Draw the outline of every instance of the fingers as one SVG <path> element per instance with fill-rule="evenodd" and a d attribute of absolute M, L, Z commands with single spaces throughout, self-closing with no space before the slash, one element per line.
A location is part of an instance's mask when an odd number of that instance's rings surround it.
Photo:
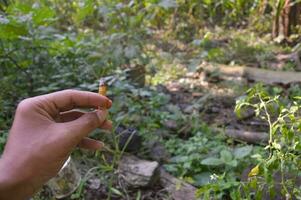
<path fill-rule="evenodd" d="M 61 91 L 42 96 L 47 99 L 47 101 L 53 104 L 57 110 L 57 111 L 62 112 L 70 110 L 74 108 L 84 108 L 82 107 L 89 108 L 110 108 L 112 104 L 111 100 L 104 96 L 100 95 L 96 93 L 84 91 L 70 90 L 65 90 Z"/>
<path fill-rule="evenodd" d="M 90 150 L 99 150 L 103 148 L 104 147 L 104 143 L 100 141 L 95 140 L 87 137 L 86 137 L 82 139 L 78 145 L 81 149 L 82 148 Z"/>
<path fill-rule="evenodd" d="M 72 110 L 74 111 L 69 111 L 61 113 L 60 114 L 59 118 L 59 122 L 69 122 L 75 120 L 79 118 L 88 112 L 76 111 L 78 110 Z M 112 128 L 112 121 L 106 120 L 105 120 L 103 124 L 102 123 L 100 127 L 97 127 L 103 129 L 107 130 L 111 130 Z"/>
<path fill-rule="evenodd" d="M 113 126 L 112 123 L 112 121 L 108 120 L 106 120 L 99 128 L 107 130 L 111 130 Z"/>
<path fill-rule="evenodd" d="M 81 111 L 71 110 L 73 111 L 69 111 L 61 113 L 60 113 L 58 121 L 61 122 L 67 122 L 72 121 L 77 119 L 86 113 Z"/>
<path fill-rule="evenodd" d="M 106 121 L 107 114 L 107 110 L 97 110 L 97 111 L 86 113 L 77 119 L 66 123 L 61 124 L 65 130 L 68 130 L 67 133 L 69 138 L 77 144 L 81 141 L 81 139 L 87 136 L 90 132 L 99 127 L 102 127 L 102 125 L 107 126 L 109 126 L 109 124 L 104 124 Z"/>

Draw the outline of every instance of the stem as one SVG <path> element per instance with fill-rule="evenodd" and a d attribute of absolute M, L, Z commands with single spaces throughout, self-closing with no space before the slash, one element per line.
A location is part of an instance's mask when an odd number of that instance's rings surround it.
<path fill-rule="evenodd" d="M 259 98 L 259 99 L 262 104 L 264 108 L 264 109 L 267 119 L 269 126 L 269 151 L 270 151 L 269 158 L 268 158 L 269 160 L 272 156 L 272 149 L 273 133 L 272 131 L 273 125 L 271 121 L 271 118 L 266 105 L 266 102 L 262 101 L 264 100 L 262 99 L 260 94 L 257 94 Z"/>
<path fill-rule="evenodd" d="M 109 152 L 113 154 L 113 160 L 110 166 L 112 170 L 112 175 L 109 180 L 108 185 L 109 193 L 107 197 L 107 200 L 110 200 L 112 196 L 112 191 L 111 189 L 113 185 L 114 174 L 114 170 L 117 166 L 118 162 L 119 163 L 124 152 L 124 149 L 120 150 L 119 147 L 119 140 L 113 133 L 113 141 L 115 148 L 113 151 L 111 148 Z M 115 132 L 115 131 L 116 130 L 112 131 Z"/>
<path fill-rule="evenodd" d="M 283 188 L 284 189 L 286 194 L 284 195 L 289 195 L 290 198 L 291 196 L 286 186 L 285 181 L 284 172 L 285 174 L 284 169 L 284 161 L 285 160 L 281 159 L 281 163 L 280 167 L 281 165 L 280 171 L 281 169 L 281 184 Z"/>

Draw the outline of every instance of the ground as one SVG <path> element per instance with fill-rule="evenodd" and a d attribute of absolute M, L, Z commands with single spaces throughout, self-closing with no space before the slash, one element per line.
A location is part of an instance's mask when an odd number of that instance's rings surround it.
<path fill-rule="evenodd" d="M 114 105 L 111 112 L 117 124 L 121 123 L 127 127 L 135 127 L 144 140 L 141 150 L 132 154 L 145 159 L 156 160 L 161 154 L 166 155 L 163 160 L 159 160 L 162 166 L 173 175 L 197 187 L 206 188 L 214 185 L 210 181 L 214 175 L 218 181 L 220 177 L 225 177 L 223 181 L 217 182 L 212 191 L 216 193 L 217 198 L 229 199 L 231 194 L 231 188 L 236 188 L 238 181 L 243 180 L 242 175 L 244 170 L 256 165 L 256 159 L 251 157 L 251 152 L 264 155 L 263 146 L 256 144 L 231 138 L 224 133 L 226 129 L 255 132 L 267 132 L 267 123 L 255 116 L 254 112 L 250 110 L 243 111 L 241 118 L 234 112 L 236 101 L 244 95 L 246 90 L 255 83 L 244 77 L 230 77 L 224 76 L 218 72 L 208 72 L 199 67 L 211 63 L 221 63 L 231 66 L 235 64 L 250 66 L 256 68 L 264 68 L 272 70 L 298 70 L 296 63 L 290 59 L 279 59 L 279 55 L 287 55 L 287 48 L 267 42 L 266 38 L 261 39 L 254 33 L 242 30 L 233 32 L 217 29 L 208 33 L 208 37 L 202 40 L 196 40 L 187 45 L 179 41 L 169 41 L 158 34 L 154 44 L 145 45 L 153 57 L 147 69 L 147 73 L 156 70 L 155 76 L 147 74 L 146 79 L 150 86 L 144 87 L 123 84 L 119 78 L 111 81 L 109 96 L 113 99 Z M 113 162 L 111 156 L 106 157 L 102 152 L 95 154 L 78 149 L 72 156 L 83 178 L 80 186 L 70 199 L 84 199 L 88 200 L 99 199 L 167 199 L 171 198 L 167 191 L 158 184 L 150 188 L 126 189 L 122 183 L 122 178 L 116 169 L 119 160 Z M 289 97 L 291 93 L 298 92 L 299 84 L 289 85 L 271 85 L 271 92 L 284 94 Z M 215 167 L 207 166 L 204 161 L 211 156 L 215 158 L 220 156 L 221 151 L 230 156 L 229 161 Z M 150 153 L 154 147 L 148 143 L 159 142 L 163 149 L 154 154 Z M 235 153 L 245 146 L 251 150 L 243 157 L 238 157 Z M 45 188 L 36 198 L 47 198 L 49 189 Z M 98 139 L 102 137 L 97 130 L 93 136 Z M 120 93 L 126 94 L 120 97 Z M 107 164 L 106 159 L 110 160 Z"/>

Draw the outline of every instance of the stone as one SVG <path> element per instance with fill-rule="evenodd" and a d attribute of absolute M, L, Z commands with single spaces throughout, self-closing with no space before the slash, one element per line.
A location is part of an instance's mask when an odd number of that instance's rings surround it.
<path fill-rule="evenodd" d="M 160 182 L 162 187 L 166 188 L 173 200 L 195 200 L 197 199 L 195 195 L 195 194 L 197 190 L 195 187 L 183 181 L 178 179 L 167 172 L 161 167 L 160 170 Z"/>
<path fill-rule="evenodd" d="M 88 180 L 88 187 L 91 189 L 96 190 L 100 188 L 101 182 L 99 178 L 95 178 Z"/>
<path fill-rule="evenodd" d="M 144 188 L 150 186 L 151 186 L 158 180 L 159 176 L 159 170 L 158 172 L 159 163 L 155 161 L 153 161 L 143 160 L 131 155 L 126 155 L 124 156 L 123 156 L 119 163 L 118 169 L 120 174 L 122 178 L 125 182 L 128 187 L 137 188 Z"/>
<path fill-rule="evenodd" d="M 118 141 L 119 143 L 118 145 L 120 150 L 126 149 L 125 150 L 125 152 L 138 152 L 140 149 L 142 145 L 142 138 L 139 134 L 137 130 L 137 129 L 130 127 L 126 127 L 122 125 L 120 125 L 116 128 L 115 133 L 118 137 Z"/>
<path fill-rule="evenodd" d="M 170 158 L 170 154 L 169 153 L 166 149 L 163 144 L 157 141 L 152 141 L 148 143 L 149 153 L 150 158 L 160 163 L 164 163 L 168 162 Z"/>

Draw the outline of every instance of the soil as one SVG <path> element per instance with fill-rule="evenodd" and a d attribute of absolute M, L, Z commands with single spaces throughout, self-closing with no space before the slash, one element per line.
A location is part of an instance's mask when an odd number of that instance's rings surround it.
<path fill-rule="evenodd" d="M 164 86 L 160 85 L 160 90 L 171 96 L 171 103 L 179 107 L 183 113 L 189 114 L 193 112 L 199 112 L 202 121 L 213 127 L 227 128 L 231 128 L 248 131 L 267 131 L 267 123 L 256 117 L 253 111 L 246 110 L 242 119 L 239 119 L 234 112 L 236 100 L 238 98 L 243 94 L 241 91 L 236 91 L 233 89 L 229 88 L 229 81 L 220 80 L 213 83 L 210 83 L 208 78 L 207 81 L 202 80 L 197 73 L 195 77 L 187 77 L 181 80 L 186 84 L 181 84 L 178 82 L 172 82 Z M 239 87 L 243 87 L 242 83 L 231 82 L 237 86 Z M 190 108 L 194 104 L 202 104 L 194 107 L 197 109 Z M 248 87 L 251 83 L 247 83 Z"/>

